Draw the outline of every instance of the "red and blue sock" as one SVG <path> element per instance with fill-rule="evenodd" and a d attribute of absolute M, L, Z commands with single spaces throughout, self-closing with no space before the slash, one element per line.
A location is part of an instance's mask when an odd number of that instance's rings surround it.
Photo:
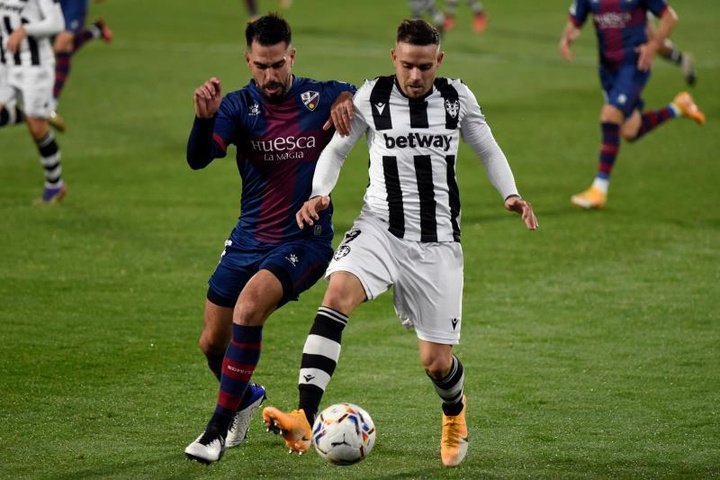
<path fill-rule="evenodd" d="M 620 125 L 608 122 L 601 122 L 601 146 L 599 154 L 599 162 L 597 178 L 609 180 L 619 150 L 620 142 Z"/>
<path fill-rule="evenodd" d="M 669 106 L 663 108 L 655 111 L 644 113 L 641 118 L 641 125 L 635 137 L 628 139 L 631 142 L 639 139 L 643 136 L 662 124 L 668 120 L 677 116 L 676 112 Z"/>
<path fill-rule="evenodd" d="M 228 346 L 222 366 L 222 372 L 216 408 L 210 423 L 226 431 L 232 421 L 233 417 L 238 410 L 247 387 L 259 361 L 261 349 L 262 333 L 262 326 L 245 326 L 233 324 L 233 338 Z"/>

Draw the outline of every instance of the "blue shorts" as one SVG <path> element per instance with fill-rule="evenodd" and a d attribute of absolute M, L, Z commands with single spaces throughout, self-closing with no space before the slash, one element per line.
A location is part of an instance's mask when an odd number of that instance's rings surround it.
<path fill-rule="evenodd" d="M 323 275 L 333 254 L 333 250 L 329 241 L 308 238 L 270 247 L 252 250 L 240 248 L 227 242 L 219 263 L 208 282 L 209 286 L 207 297 L 212 303 L 224 307 L 233 308 L 239 295 L 246 284 L 259 270 L 264 269 L 269 271 L 277 277 L 283 286 L 283 297 L 279 306 L 293 300 L 297 300 L 300 294 L 315 284 Z"/>
<path fill-rule="evenodd" d="M 81 29 L 85 24 L 85 19 L 88 9 L 88 0 L 59 0 L 65 21 L 65 30 L 74 32 Z"/>
<path fill-rule="evenodd" d="M 605 102 L 610 105 L 614 106 L 623 112 L 626 118 L 630 116 L 635 109 L 642 111 L 644 104 L 641 94 L 650 76 L 650 71 L 641 71 L 633 64 L 621 65 L 615 69 L 611 69 L 601 65 L 599 70 L 602 87 L 605 97 Z"/>

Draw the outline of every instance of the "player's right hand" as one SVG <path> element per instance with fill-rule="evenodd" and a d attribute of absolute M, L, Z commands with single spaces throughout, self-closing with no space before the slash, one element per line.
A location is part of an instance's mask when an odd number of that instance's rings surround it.
<path fill-rule="evenodd" d="M 222 99 L 221 82 L 217 77 L 212 77 L 194 91 L 193 99 L 196 117 L 201 118 L 212 118 L 219 108 Z"/>
<path fill-rule="evenodd" d="M 296 221 L 300 229 L 304 228 L 305 224 L 312 226 L 319 218 L 319 212 L 327 209 L 330 203 L 330 196 L 315 196 L 306 201 L 301 208 L 296 214 Z"/>

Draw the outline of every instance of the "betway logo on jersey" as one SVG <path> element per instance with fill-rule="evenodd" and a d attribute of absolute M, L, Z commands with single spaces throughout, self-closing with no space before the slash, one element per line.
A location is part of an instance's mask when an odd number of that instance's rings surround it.
<path fill-rule="evenodd" d="M 628 12 L 617 13 L 613 11 L 608 13 L 602 13 L 594 15 L 594 20 L 599 28 L 608 29 L 614 29 L 623 28 L 631 21 L 631 14 Z"/>
<path fill-rule="evenodd" d="M 262 154 L 265 161 L 276 161 L 294 159 L 304 159 L 304 150 L 316 148 L 316 138 L 313 136 L 289 136 L 285 137 L 278 137 L 267 140 L 250 140 L 251 149 Z"/>
<path fill-rule="evenodd" d="M 407 148 L 426 148 L 431 147 L 441 148 L 447 152 L 450 148 L 452 137 L 447 135 L 422 134 L 417 132 L 410 132 L 409 134 L 401 136 L 394 137 L 383 134 L 385 142 L 386 148 L 391 149 L 398 148 L 402 149 Z"/>

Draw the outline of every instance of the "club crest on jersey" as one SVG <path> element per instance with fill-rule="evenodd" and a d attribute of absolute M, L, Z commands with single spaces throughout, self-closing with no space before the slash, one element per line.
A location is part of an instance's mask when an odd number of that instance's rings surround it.
<path fill-rule="evenodd" d="M 453 118 L 457 118 L 457 117 L 459 110 L 459 102 L 457 99 L 453 101 L 446 99 L 445 102 L 445 108 L 447 113 Z"/>
<path fill-rule="evenodd" d="M 258 116 L 260 113 L 260 108 L 258 103 L 254 103 L 250 108 L 248 114 L 248 115 L 253 116 Z"/>
<path fill-rule="evenodd" d="M 319 102 L 319 92 L 314 91 L 301 92 L 301 99 L 304 105 L 311 111 L 315 110 Z"/>

